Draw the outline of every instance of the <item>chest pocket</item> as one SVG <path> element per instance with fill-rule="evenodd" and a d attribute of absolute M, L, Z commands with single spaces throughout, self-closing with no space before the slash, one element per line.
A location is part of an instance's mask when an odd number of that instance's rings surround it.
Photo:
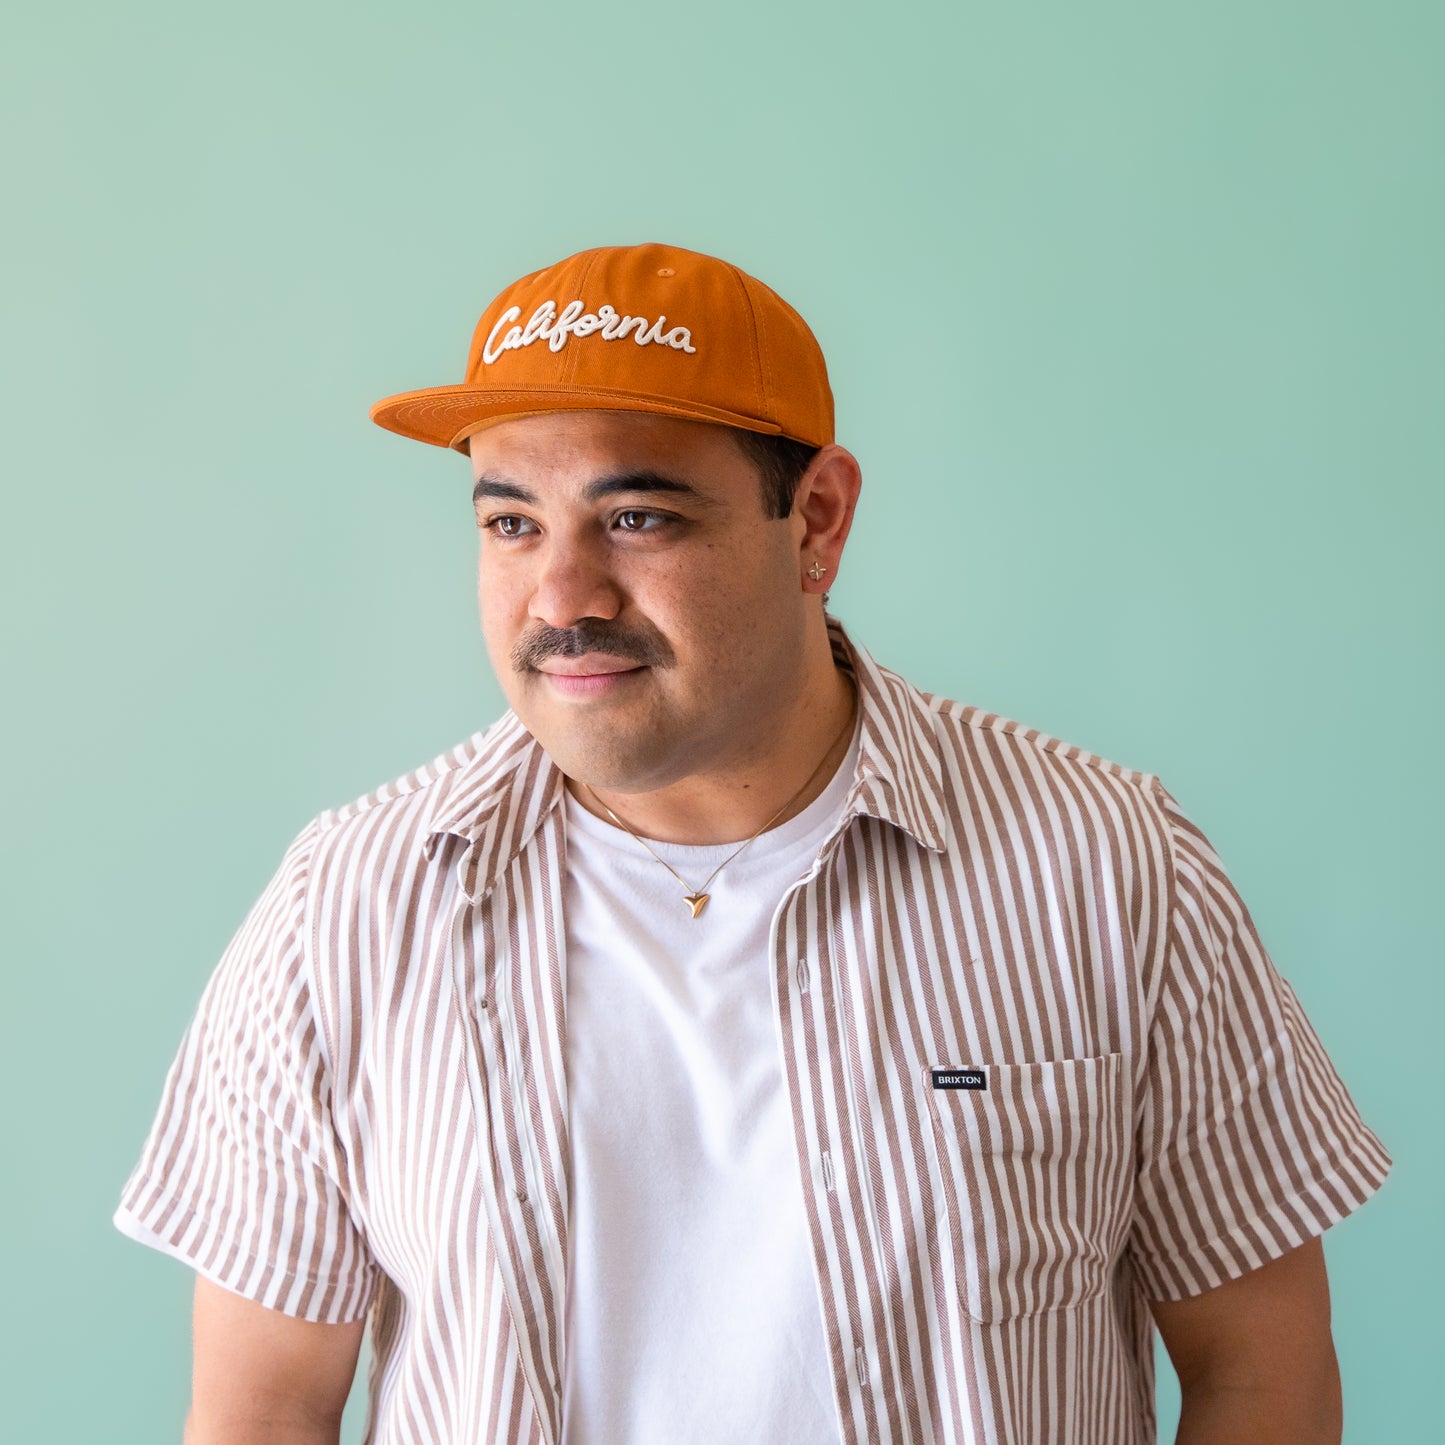
<path fill-rule="evenodd" d="M 984 1072 L 987 1088 L 934 1089 L 927 1068 L 921 1081 L 940 1148 L 948 1221 L 966 1309 L 985 1323 L 1041 1311 L 1075 1307 L 1105 1291 L 1127 1227 L 1130 1189 L 1130 1131 L 1120 1053 L 1047 1062 L 998 1064 L 961 1061 Z"/>

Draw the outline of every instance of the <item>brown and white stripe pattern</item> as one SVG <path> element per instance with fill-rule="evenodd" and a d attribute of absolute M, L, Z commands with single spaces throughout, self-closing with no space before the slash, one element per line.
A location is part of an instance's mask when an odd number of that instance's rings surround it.
<path fill-rule="evenodd" d="M 845 1445 L 1128 1445 L 1155 1440 L 1152 1322 L 1145 1299 L 1192 1295 L 1268 1261 L 1355 1210 L 1383 1183 L 1392 1161 L 1355 1109 L 1288 983 L 1276 972 L 1215 852 L 1160 782 L 1003 718 L 919 691 L 876 662 L 829 618 L 835 659 L 856 677 L 863 705 L 861 757 L 844 815 L 812 871 L 784 897 L 774 928 L 782 1058 Z M 168 1075 L 158 1116 L 116 1214 L 116 1224 L 179 1255 L 220 1284 L 307 1319 L 337 1322 L 372 1314 L 371 1441 L 376 1445 L 559 1443 L 569 1179 L 565 1060 L 565 848 L 561 774 L 510 712 L 450 754 L 302 828 L 222 958 Z M 982 1068 L 986 1090 L 934 1090 L 930 1067 Z"/>

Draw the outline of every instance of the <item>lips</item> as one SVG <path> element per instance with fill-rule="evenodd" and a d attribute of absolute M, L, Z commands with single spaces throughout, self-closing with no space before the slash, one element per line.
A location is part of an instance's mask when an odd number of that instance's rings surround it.
<path fill-rule="evenodd" d="M 589 652 L 580 657 L 551 656 L 540 663 L 537 669 L 547 680 L 546 686 L 559 697 L 585 698 L 599 698 L 629 685 L 648 669 L 626 657 L 617 657 L 605 652 Z"/>
<path fill-rule="evenodd" d="M 638 670 L 641 666 L 629 660 L 594 653 L 578 658 L 553 657 L 540 665 L 538 670 L 554 676 L 574 677 L 603 676 Z"/>

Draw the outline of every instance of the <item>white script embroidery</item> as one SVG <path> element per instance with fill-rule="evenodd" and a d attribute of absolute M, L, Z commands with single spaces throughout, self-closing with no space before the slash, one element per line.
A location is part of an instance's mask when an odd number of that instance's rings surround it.
<path fill-rule="evenodd" d="M 644 317 L 621 315 L 610 305 L 602 305 L 595 314 L 585 312 L 583 300 L 571 301 L 558 315 L 555 301 L 547 300 L 537 308 L 523 327 L 511 324 L 498 343 L 498 333 L 521 317 L 520 307 L 510 307 L 497 319 L 483 349 L 483 363 L 492 364 L 507 350 L 523 348 L 543 338 L 553 352 L 560 351 L 570 335 L 582 337 L 598 331 L 604 340 L 623 339 L 631 332 L 637 345 L 657 343 L 694 354 L 689 328 L 676 325 L 665 333 L 661 330 L 666 319 L 662 314 L 652 324 Z"/>

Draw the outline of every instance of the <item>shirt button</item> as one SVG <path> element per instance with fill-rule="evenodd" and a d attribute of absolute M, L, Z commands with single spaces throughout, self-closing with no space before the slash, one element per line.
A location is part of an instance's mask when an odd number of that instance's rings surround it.
<path fill-rule="evenodd" d="M 489 1001 L 484 995 L 479 1001 L 480 1007 L 485 1010 L 489 1007 Z"/>
<path fill-rule="evenodd" d="M 522 1190 L 519 1190 L 515 1192 L 517 1200 L 521 1203 L 525 1203 L 527 1199 L 526 1191 Z"/>

